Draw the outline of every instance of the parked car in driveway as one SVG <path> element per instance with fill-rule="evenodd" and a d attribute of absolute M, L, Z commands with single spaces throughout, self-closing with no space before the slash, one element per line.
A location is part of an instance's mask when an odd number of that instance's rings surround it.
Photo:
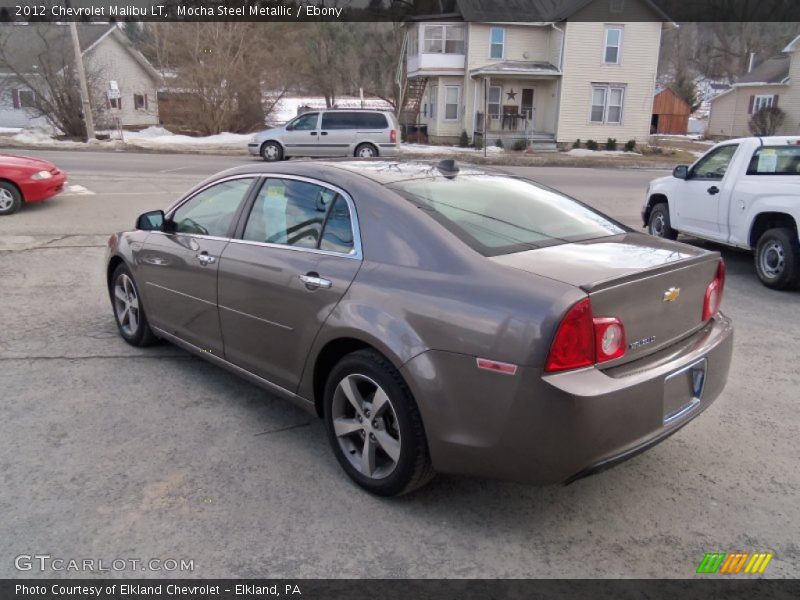
<path fill-rule="evenodd" d="M 167 209 L 141 214 L 135 230 L 112 235 L 108 243 L 107 285 L 121 337 L 139 347 L 163 338 L 239 375 L 323 418 L 334 454 L 348 476 L 377 495 L 397 495 L 426 483 L 436 471 L 544 483 L 571 481 L 615 464 L 665 439 L 705 410 L 724 388 L 731 358 L 733 325 L 720 311 L 725 269 L 718 253 L 637 233 L 573 199 L 526 179 L 443 161 L 439 163 L 346 160 L 236 167 L 207 179 Z"/>
<path fill-rule="evenodd" d="M 20 209 L 23 203 L 28 203 L 46 200 L 62 191 L 66 182 L 66 174 L 53 164 L 47 161 L 30 157 L 0 154 L 0 216 L 13 213 Z"/>
<path fill-rule="evenodd" d="M 756 272 L 764 285 L 774 289 L 794 289 L 800 286 L 800 243 L 797 238 L 800 221 L 800 137 L 775 136 L 733 139 L 717 144 L 690 166 L 681 165 L 675 168 L 672 176 L 655 179 L 649 185 L 642 213 L 643 223 L 652 235 L 674 240 L 682 233 L 724 244 L 754 251 Z"/>
<path fill-rule="evenodd" d="M 282 126 L 255 134 L 247 146 L 251 155 L 258 156 L 269 162 L 278 161 L 292 157 L 337 157 L 352 156 L 366 158 L 396 156 L 399 126 L 393 113 L 375 110 L 340 109 L 330 109 L 304 113 Z"/>

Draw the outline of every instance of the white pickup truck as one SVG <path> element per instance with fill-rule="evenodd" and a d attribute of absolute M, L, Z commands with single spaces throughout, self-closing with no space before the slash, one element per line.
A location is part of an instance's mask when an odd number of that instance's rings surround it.
<path fill-rule="evenodd" d="M 755 265 L 758 276 L 766 286 L 775 289 L 795 289 L 800 287 L 800 244 L 797 239 L 800 220 L 800 137 L 775 136 L 733 139 L 717 144 L 690 166 L 676 166 L 671 176 L 655 179 L 649 184 L 642 214 L 644 224 L 652 235 L 674 239 L 681 233 L 740 248 L 755 250 Z"/>

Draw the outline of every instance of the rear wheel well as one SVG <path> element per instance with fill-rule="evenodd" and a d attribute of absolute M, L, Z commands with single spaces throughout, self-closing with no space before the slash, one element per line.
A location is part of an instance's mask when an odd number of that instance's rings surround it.
<path fill-rule="evenodd" d="M 767 230 L 775 228 L 788 228 L 793 231 L 796 239 L 798 231 L 796 222 L 791 215 L 785 213 L 771 212 L 759 214 L 755 219 L 751 227 L 749 238 L 749 245 L 752 249 L 756 247 L 760 238 Z"/>
<path fill-rule="evenodd" d="M 656 204 L 663 203 L 668 205 L 668 200 L 665 194 L 657 193 L 651 195 L 648 200 L 645 210 L 644 219 L 646 225 L 649 220 L 651 210 Z"/>
<path fill-rule="evenodd" d="M 106 275 L 107 277 L 107 288 L 110 288 L 111 284 L 111 280 L 114 272 L 118 266 L 124 262 L 119 256 L 112 256 L 109 262 Z"/>
<path fill-rule="evenodd" d="M 354 338 L 340 338 L 329 342 L 323 348 L 318 355 L 314 366 L 313 385 L 314 402 L 317 414 L 321 418 L 324 412 L 324 392 L 327 379 L 334 366 L 345 356 L 354 352 L 367 349 L 380 353 L 377 349 L 365 342 Z"/>
<path fill-rule="evenodd" d="M 25 198 L 23 193 L 19 186 L 14 182 L 10 180 L 6 179 L 0 178 L 0 182 L 6 183 L 10 185 L 16 189 L 20 196 L 20 199 L 24 202 L 25 202 Z"/>

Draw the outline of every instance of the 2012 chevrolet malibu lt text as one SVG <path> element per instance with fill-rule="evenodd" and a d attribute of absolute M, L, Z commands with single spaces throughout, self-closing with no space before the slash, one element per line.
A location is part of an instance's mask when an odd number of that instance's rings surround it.
<path fill-rule="evenodd" d="M 700 414 L 723 391 L 730 363 L 733 339 L 731 322 L 719 311 L 726 271 L 718 253 L 637 233 L 575 200 L 526 179 L 444 161 L 439 164 L 349 160 L 239 166 L 204 181 L 167 210 L 142 214 L 135 230 L 113 235 L 109 241 L 106 281 L 121 337 L 137 347 L 165 339 L 232 371 L 323 418 L 335 457 L 354 482 L 379 495 L 398 495 L 427 483 L 436 471 L 541 483 L 569 482 L 619 462 L 659 442 Z"/>

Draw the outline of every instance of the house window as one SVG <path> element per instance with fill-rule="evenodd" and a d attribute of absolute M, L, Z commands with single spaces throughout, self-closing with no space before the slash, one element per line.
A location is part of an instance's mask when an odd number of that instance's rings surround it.
<path fill-rule="evenodd" d="M 20 90 L 18 93 L 19 98 L 19 102 L 20 108 L 35 108 L 35 95 L 33 91 L 29 90 Z"/>
<path fill-rule="evenodd" d="M 490 58 L 501 59 L 504 57 L 505 34 L 505 29 L 500 27 L 492 27 L 490 30 Z"/>
<path fill-rule="evenodd" d="M 138 110 L 147 110 L 147 96 L 143 94 L 134 94 L 133 99 L 134 97 L 134 108 Z"/>
<path fill-rule="evenodd" d="M 438 103 L 438 86 L 431 86 L 429 90 L 428 100 L 429 104 L 428 109 L 428 114 L 432 119 L 436 119 L 436 111 Z"/>
<path fill-rule="evenodd" d="M 590 122 L 595 123 L 601 123 L 618 124 L 622 122 L 622 118 L 624 98 L 624 87 L 616 86 L 600 86 L 594 85 L 592 89 L 590 118 Z"/>
<path fill-rule="evenodd" d="M 460 86 L 445 86 L 445 114 L 444 116 L 445 120 L 457 120 L 459 116 L 460 90 Z"/>
<path fill-rule="evenodd" d="M 460 25 L 429 25 L 424 27 L 424 36 L 423 53 L 430 53 L 464 54 L 465 45 L 464 44 L 464 26 Z"/>
<path fill-rule="evenodd" d="M 609 64 L 619 64 L 620 60 L 623 28 L 619 26 L 607 26 L 605 30 L 604 59 L 604 63 Z"/>
<path fill-rule="evenodd" d="M 773 95 L 756 95 L 754 99 L 753 109 L 753 113 L 757 112 L 764 108 L 770 107 L 773 105 L 774 97 Z"/>
<path fill-rule="evenodd" d="M 501 86 L 489 86 L 488 93 L 487 110 L 490 120 L 499 117 L 500 113 L 502 90 Z"/>

